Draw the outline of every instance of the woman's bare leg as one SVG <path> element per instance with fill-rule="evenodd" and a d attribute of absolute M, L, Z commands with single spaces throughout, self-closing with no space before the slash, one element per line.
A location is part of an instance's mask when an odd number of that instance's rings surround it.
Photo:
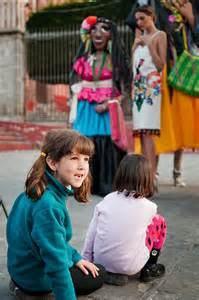
<path fill-rule="evenodd" d="M 175 170 L 181 171 L 182 161 L 183 153 L 183 149 L 179 149 L 175 151 L 174 154 L 174 169 L 177 169 Z"/>
<path fill-rule="evenodd" d="M 174 152 L 174 167 L 173 174 L 174 184 L 175 186 L 179 186 L 183 187 L 187 185 L 186 184 L 183 180 L 182 177 L 182 163 L 183 153 L 183 149 L 179 149 Z"/>
<path fill-rule="evenodd" d="M 153 138 L 150 134 L 143 134 L 141 137 L 141 143 L 142 151 L 143 155 L 144 155 L 148 158 L 151 163 L 152 167 L 152 171 L 155 179 L 156 169 L 156 153 L 155 144 Z"/>
<path fill-rule="evenodd" d="M 158 175 L 158 169 L 159 159 L 160 155 L 158 154 L 156 154 L 156 172 Z"/>

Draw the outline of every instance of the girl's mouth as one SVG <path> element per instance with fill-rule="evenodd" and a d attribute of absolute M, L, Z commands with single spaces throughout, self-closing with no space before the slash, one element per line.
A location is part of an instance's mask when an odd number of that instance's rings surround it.
<path fill-rule="evenodd" d="M 80 179 L 83 177 L 83 174 L 75 174 L 75 176 L 74 174 L 75 178 Z"/>

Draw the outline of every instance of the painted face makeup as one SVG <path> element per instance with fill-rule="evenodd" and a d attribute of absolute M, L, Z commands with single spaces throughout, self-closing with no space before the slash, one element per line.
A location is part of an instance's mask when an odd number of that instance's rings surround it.
<path fill-rule="evenodd" d="M 103 50 L 106 48 L 108 41 L 111 37 L 110 25 L 102 22 L 98 22 L 100 23 L 96 23 L 91 30 L 91 38 L 96 49 L 97 50 Z"/>

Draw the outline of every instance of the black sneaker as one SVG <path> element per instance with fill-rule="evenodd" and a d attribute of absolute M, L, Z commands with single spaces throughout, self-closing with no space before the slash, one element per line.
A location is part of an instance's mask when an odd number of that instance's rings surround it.
<path fill-rule="evenodd" d="M 106 272 L 105 279 L 105 281 L 103 281 L 107 284 L 119 286 L 123 286 L 127 284 L 128 282 L 128 276 L 123 274 L 112 273 L 110 272 Z"/>
<path fill-rule="evenodd" d="M 162 277 L 165 273 L 165 266 L 162 264 L 151 264 L 153 265 L 146 266 L 141 270 L 140 277 L 140 281 L 143 282 L 149 282 L 157 278 L 158 278 Z"/>

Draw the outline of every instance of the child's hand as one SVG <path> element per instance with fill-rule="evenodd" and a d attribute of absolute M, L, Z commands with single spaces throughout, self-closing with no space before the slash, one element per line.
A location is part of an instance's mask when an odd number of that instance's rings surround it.
<path fill-rule="evenodd" d="M 98 270 L 99 272 L 99 268 L 92 263 L 83 259 L 79 261 L 76 265 L 79 269 L 81 269 L 84 274 L 88 275 L 89 273 L 90 272 L 94 278 L 99 275 Z"/>

